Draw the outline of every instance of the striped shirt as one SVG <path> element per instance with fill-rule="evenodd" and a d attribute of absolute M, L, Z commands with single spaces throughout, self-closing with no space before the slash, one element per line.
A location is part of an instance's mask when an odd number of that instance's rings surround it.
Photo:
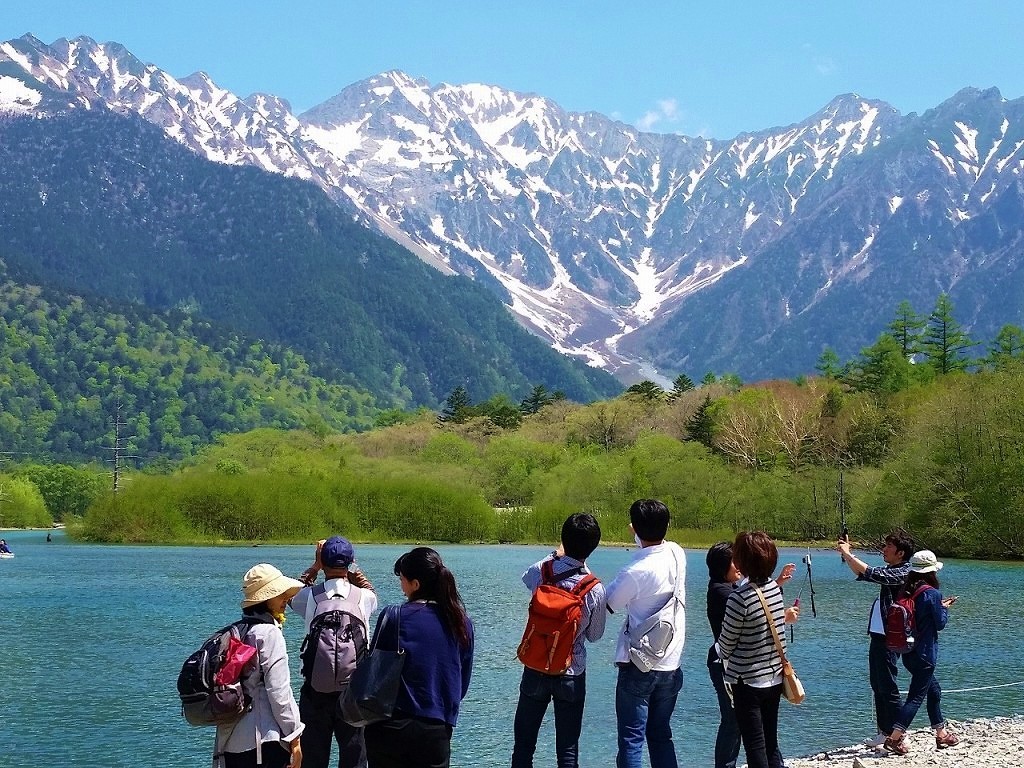
<path fill-rule="evenodd" d="M 606 602 L 604 585 L 599 582 L 583 597 L 581 624 L 576 636 L 572 651 L 572 663 L 564 675 L 575 676 L 584 674 L 587 654 L 586 641 L 594 642 L 603 636 L 606 624 Z M 552 570 L 556 579 L 555 584 L 564 589 L 571 589 L 590 571 L 585 564 L 566 555 L 559 557 L 549 556 L 529 567 L 522 576 L 523 582 L 533 593 L 542 582 L 541 568 L 545 561 L 553 560 Z M 564 573 L 564 578 L 557 578 Z"/>
<path fill-rule="evenodd" d="M 724 678 L 727 683 L 741 682 L 752 687 L 767 687 L 781 683 L 782 664 L 762 605 L 753 584 L 748 581 L 731 593 L 728 598 L 721 633 L 718 638 L 719 654 L 725 664 Z M 785 624 L 785 608 L 781 589 L 772 578 L 764 584 L 759 586 L 771 611 L 784 651 L 786 646 L 784 630 Z"/>

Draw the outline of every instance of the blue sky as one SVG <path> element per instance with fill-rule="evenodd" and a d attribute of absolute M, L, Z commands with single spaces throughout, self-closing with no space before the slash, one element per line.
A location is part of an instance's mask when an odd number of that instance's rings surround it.
<path fill-rule="evenodd" d="M 550 0 L 474 1 L 308 0 L 298 3 L 222 0 L 1 0 L 0 40 L 30 32 L 46 42 L 80 35 L 122 43 L 138 57 L 180 77 L 203 69 L 219 84 L 243 97 L 257 90 L 288 98 L 297 114 L 329 98 L 353 82 L 393 68 L 435 83 L 481 82 L 544 96 L 572 111 L 597 111 L 649 130 L 730 138 L 741 132 L 797 122 L 809 116 L 838 94 L 852 92 L 886 101 L 904 113 L 932 108 L 965 86 L 998 87 L 1008 100 L 1024 96 L 1024 15 L 1014 0 L 955 2 L 944 0 L 813 4 L 772 0 L 677 2 Z"/>

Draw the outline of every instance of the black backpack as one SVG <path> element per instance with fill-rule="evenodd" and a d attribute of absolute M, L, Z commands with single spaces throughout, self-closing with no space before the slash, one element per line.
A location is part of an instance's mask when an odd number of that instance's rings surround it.
<path fill-rule="evenodd" d="M 347 597 L 327 596 L 325 586 L 321 583 L 313 588 L 311 595 L 315 603 L 314 613 L 300 650 L 301 673 L 314 690 L 324 693 L 332 693 L 344 690 L 359 660 L 364 656 L 367 646 L 367 634 L 366 623 L 360 611 L 360 590 L 352 585 Z"/>
<path fill-rule="evenodd" d="M 242 674 L 238 681 L 228 685 L 219 685 L 214 682 L 214 678 L 225 660 L 231 638 L 241 641 L 252 625 L 271 622 L 265 618 L 247 616 L 223 628 L 212 635 L 193 653 L 186 659 L 178 676 L 177 686 L 182 708 L 182 715 L 190 725 L 197 726 L 227 724 L 234 722 L 252 708 L 251 698 L 245 692 L 243 682 L 251 670 Z"/>

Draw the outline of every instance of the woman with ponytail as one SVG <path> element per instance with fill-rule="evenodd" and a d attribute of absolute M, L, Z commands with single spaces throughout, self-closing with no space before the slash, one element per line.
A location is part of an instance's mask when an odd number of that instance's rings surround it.
<path fill-rule="evenodd" d="M 399 647 L 406 653 L 401 683 L 392 718 L 365 727 L 365 740 L 369 768 L 448 768 L 450 764 L 450 743 L 461 701 L 466 695 L 471 677 L 474 640 L 473 625 L 467 614 L 454 578 L 434 549 L 418 547 L 399 557 L 393 568 L 408 602 L 384 611 L 397 617 Z M 381 630 L 381 620 L 379 616 L 374 635 Z"/>

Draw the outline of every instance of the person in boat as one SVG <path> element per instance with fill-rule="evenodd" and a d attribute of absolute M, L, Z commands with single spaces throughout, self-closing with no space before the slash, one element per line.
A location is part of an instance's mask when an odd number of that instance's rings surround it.
<path fill-rule="evenodd" d="M 0 554 L 12 554 L 12 553 L 5 539 L 0 539 Z"/>

